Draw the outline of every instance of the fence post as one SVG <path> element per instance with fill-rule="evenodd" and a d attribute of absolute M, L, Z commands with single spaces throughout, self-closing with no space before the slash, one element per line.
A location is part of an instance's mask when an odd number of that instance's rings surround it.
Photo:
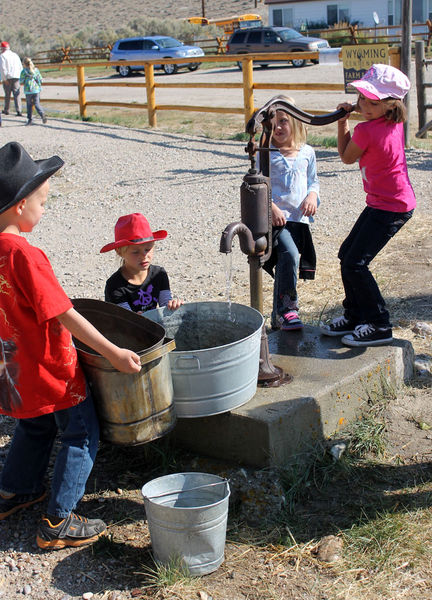
<path fill-rule="evenodd" d="M 426 93 L 424 71 L 425 71 L 424 62 L 425 57 L 424 48 L 424 40 L 415 41 L 415 57 L 416 79 L 417 95 L 418 117 L 418 129 L 421 130 L 426 123 L 426 111 L 425 107 L 426 103 Z M 427 133 L 425 132 L 418 137 L 427 137 Z"/>
<path fill-rule="evenodd" d="M 353 26 L 350 25 L 349 28 L 350 33 L 351 37 L 351 42 L 355 44 L 356 45 L 358 45 L 357 34 L 358 25 L 357 24 Z"/>
<path fill-rule="evenodd" d="M 77 65 L 77 75 L 78 93 L 79 99 L 80 115 L 84 120 L 87 116 L 86 111 L 86 105 L 85 82 L 85 71 L 83 65 Z"/>
<path fill-rule="evenodd" d="M 253 63 L 252 59 L 248 58 L 243 58 L 242 61 L 243 85 L 244 103 L 245 125 L 246 125 L 252 116 L 254 111 L 253 88 Z"/>
<path fill-rule="evenodd" d="M 156 127 L 157 125 L 156 109 L 155 94 L 154 71 L 154 67 L 152 63 L 148 63 L 146 62 L 144 66 L 145 70 L 145 78 L 147 98 L 147 105 L 149 126 Z"/>

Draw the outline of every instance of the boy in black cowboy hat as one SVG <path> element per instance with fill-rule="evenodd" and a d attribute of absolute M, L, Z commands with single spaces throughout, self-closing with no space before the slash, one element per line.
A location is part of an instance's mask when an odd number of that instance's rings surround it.
<path fill-rule="evenodd" d="M 95 541 L 106 529 L 104 522 L 98 519 L 88 520 L 72 512 L 82 497 L 97 452 L 99 429 L 92 400 L 78 362 L 71 334 L 107 358 L 115 368 L 127 373 L 137 372 L 141 369 L 139 356 L 110 342 L 76 311 L 55 277 L 51 266 L 43 251 L 29 244 L 22 234 L 31 232 L 42 216 L 49 189 L 49 179 L 64 163 L 58 156 L 35 162 L 19 143 L 11 142 L 0 148 L 0 413 L 17 418 L 17 423 L 9 451 L 0 478 L 0 520 L 45 498 L 46 494 L 43 482 L 55 437 L 59 431 L 61 444 L 55 463 L 46 516 L 42 518 L 37 535 L 37 545 L 44 549 L 83 545 Z"/>

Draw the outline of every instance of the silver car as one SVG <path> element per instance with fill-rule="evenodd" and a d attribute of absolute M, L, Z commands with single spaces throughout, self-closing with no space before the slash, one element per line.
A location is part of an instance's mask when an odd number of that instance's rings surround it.
<path fill-rule="evenodd" d="M 204 52 L 200 47 L 184 45 L 182 42 L 170 36 L 154 36 L 127 38 L 117 40 L 114 45 L 110 54 L 110 61 L 117 61 L 150 60 L 168 58 L 172 58 L 199 57 L 204 56 Z M 163 69 L 166 74 L 173 74 L 177 72 L 179 68 L 187 68 L 191 71 L 197 70 L 200 64 L 192 61 L 190 63 L 174 64 L 154 64 L 154 69 Z M 144 65 L 132 66 L 125 65 L 113 67 L 123 77 L 127 77 L 134 71 L 144 71 Z"/>
<path fill-rule="evenodd" d="M 259 28 L 240 30 L 236 30 L 231 36 L 227 43 L 226 50 L 226 54 L 231 55 L 278 52 L 299 52 L 316 51 L 322 48 L 330 48 L 329 44 L 327 40 L 319 38 L 305 36 L 293 29 L 284 27 L 261 27 Z M 297 58 L 290 60 L 294 67 L 303 67 L 306 63 L 305 59 Z M 275 64 L 283 64 L 284 61 L 253 61 L 257 64 L 264 68 L 270 63 Z M 241 70 L 242 64 L 240 60 L 237 64 Z"/>

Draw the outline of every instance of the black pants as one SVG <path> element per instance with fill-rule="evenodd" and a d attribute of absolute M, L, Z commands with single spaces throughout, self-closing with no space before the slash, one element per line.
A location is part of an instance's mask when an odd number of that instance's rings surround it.
<path fill-rule="evenodd" d="M 338 256 L 341 262 L 341 274 L 345 292 L 345 297 L 343 304 L 345 311 L 345 317 L 356 324 L 371 323 L 380 327 L 387 327 L 391 326 L 385 303 L 377 284 L 368 267 L 373 259 L 388 242 L 412 216 L 414 210 L 404 213 L 387 211 L 366 207 L 359 217 L 348 236 L 341 245 Z"/>

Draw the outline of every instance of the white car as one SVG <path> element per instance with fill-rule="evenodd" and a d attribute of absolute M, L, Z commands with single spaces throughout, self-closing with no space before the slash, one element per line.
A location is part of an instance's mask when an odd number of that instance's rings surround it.
<path fill-rule="evenodd" d="M 197 70 L 201 63 L 192 62 L 193 57 L 199 57 L 204 56 L 204 52 L 201 47 L 184 45 L 183 42 L 168 36 L 148 36 L 146 37 L 139 37 L 119 39 L 115 43 L 110 54 L 110 61 L 154 60 L 160 58 L 180 58 L 191 57 L 191 63 L 154 65 L 155 69 L 163 69 L 166 74 L 173 74 L 177 72 L 179 68 L 187 68 L 191 71 Z M 120 76 L 125 77 L 131 75 L 132 71 L 144 71 L 144 65 L 134 66 L 114 66 Z"/>

